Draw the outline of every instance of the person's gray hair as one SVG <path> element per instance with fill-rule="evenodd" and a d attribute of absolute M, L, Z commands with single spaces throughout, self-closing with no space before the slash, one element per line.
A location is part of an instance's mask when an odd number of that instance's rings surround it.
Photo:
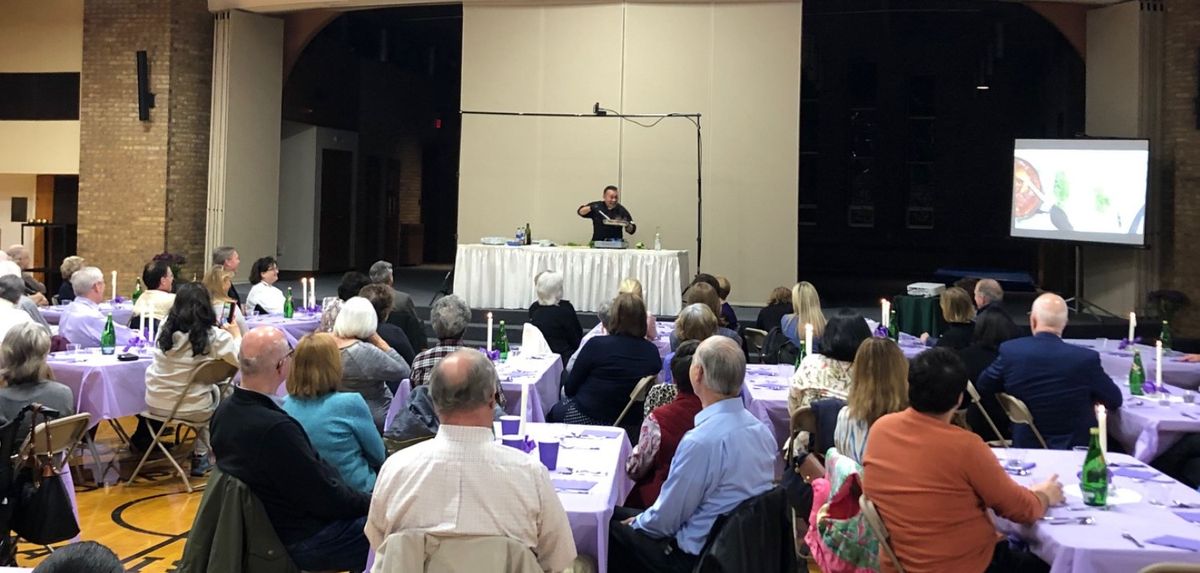
<path fill-rule="evenodd" d="M 599 306 L 596 311 L 597 316 L 602 327 L 607 331 L 610 317 L 611 301 L 604 301 Z"/>
<path fill-rule="evenodd" d="M 60 267 L 60 271 L 64 280 L 69 281 L 74 272 L 83 267 L 87 261 L 82 257 L 73 255 L 65 258 Z"/>
<path fill-rule="evenodd" d="M 98 267 L 88 266 L 80 269 L 73 274 L 71 279 L 72 289 L 77 296 L 82 296 L 89 292 L 97 283 L 103 281 L 103 273 Z"/>
<path fill-rule="evenodd" d="M 220 246 L 215 248 L 212 254 L 212 266 L 223 266 L 227 260 L 229 260 L 236 251 L 236 248 L 229 246 Z"/>
<path fill-rule="evenodd" d="M 239 369 L 243 376 L 251 376 L 261 374 L 269 371 L 275 367 L 281 359 L 285 357 L 289 351 L 289 344 L 284 333 L 275 326 L 262 326 L 252 330 L 267 328 L 278 331 L 280 335 L 274 345 L 262 347 L 258 355 L 249 355 L 245 353 L 245 345 L 240 346 L 238 355 Z"/>
<path fill-rule="evenodd" d="M 372 304 L 365 298 L 356 295 L 344 302 L 334 323 L 333 334 L 343 338 L 366 340 L 375 334 L 378 328 L 378 316 Z"/>
<path fill-rule="evenodd" d="M 430 395 L 436 412 L 441 416 L 452 413 L 468 411 L 488 406 L 494 397 L 498 383 L 498 375 L 492 362 L 481 352 L 471 349 L 457 351 L 442 359 L 432 371 L 430 382 Z M 467 362 L 468 366 L 465 379 L 457 379 L 447 372 L 447 359 L 451 357 L 458 357 Z"/>
<path fill-rule="evenodd" d="M 25 292 L 25 283 L 21 277 L 12 275 L 0 277 L 0 299 L 16 304 Z"/>
<path fill-rule="evenodd" d="M 1053 293 L 1045 293 L 1038 297 L 1032 305 L 1031 314 L 1036 318 L 1039 327 L 1052 329 L 1060 335 L 1067 325 L 1069 310 L 1061 296 Z"/>
<path fill-rule="evenodd" d="M 693 358 L 693 364 L 699 367 L 704 373 L 702 384 L 711 391 L 724 396 L 736 396 L 741 390 L 745 375 L 746 365 L 745 355 L 739 346 L 730 338 L 722 336 L 714 336 L 702 341 Z"/>
<path fill-rule="evenodd" d="M 7 248 L 5 251 L 11 260 L 19 260 L 28 253 L 28 248 L 21 244 L 14 244 Z"/>
<path fill-rule="evenodd" d="M 393 266 L 390 262 L 383 260 L 379 260 L 372 264 L 369 270 L 368 275 L 372 283 L 383 284 L 390 284 L 393 276 Z"/>
<path fill-rule="evenodd" d="M 38 382 L 47 370 L 46 359 L 50 349 L 50 334 L 38 324 L 31 322 L 25 322 L 14 326 L 9 330 L 0 345 L 0 362 L 3 366 L 0 377 L 11 385 Z"/>
<path fill-rule="evenodd" d="M 976 293 L 980 295 L 983 299 L 989 303 L 995 302 L 999 302 L 1003 300 L 1004 292 L 999 283 L 993 279 L 981 279 L 976 285 Z"/>
<path fill-rule="evenodd" d="M 471 318 L 471 309 L 461 297 L 451 294 L 438 299 L 431 308 L 431 324 L 436 336 L 440 339 L 457 339 L 463 337 Z"/>
<path fill-rule="evenodd" d="M 547 270 L 538 274 L 535 278 L 535 288 L 539 304 L 546 306 L 553 306 L 558 304 L 563 297 L 563 274 L 552 270 Z"/>

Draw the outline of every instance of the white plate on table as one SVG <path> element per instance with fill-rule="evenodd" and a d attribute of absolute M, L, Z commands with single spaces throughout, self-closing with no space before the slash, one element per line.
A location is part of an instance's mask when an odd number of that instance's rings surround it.
<path fill-rule="evenodd" d="M 1135 504 L 1141 502 L 1143 498 L 1142 494 L 1132 489 L 1121 487 L 1115 487 L 1110 486 L 1109 494 L 1107 500 L 1107 505 L 1118 505 Z M 1064 493 L 1070 497 L 1082 500 L 1083 495 L 1079 484 L 1064 485 Z"/>

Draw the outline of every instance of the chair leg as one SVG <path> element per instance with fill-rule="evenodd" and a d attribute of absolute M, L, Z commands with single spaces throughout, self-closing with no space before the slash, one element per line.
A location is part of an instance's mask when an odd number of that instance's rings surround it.
<path fill-rule="evenodd" d="M 189 481 L 186 474 L 176 460 L 159 440 L 164 429 L 175 420 L 167 420 L 162 424 L 153 437 L 152 447 L 145 452 L 130 478 L 126 483 L 127 486 L 132 484 L 148 459 L 151 452 L 156 448 L 160 450 L 175 469 L 183 482 L 188 493 L 192 493 L 194 490 Z"/>
<path fill-rule="evenodd" d="M 126 431 L 120 425 L 115 419 L 108 419 L 107 421 L 114 432 L 122 443 L 127 446 L 131 443 L 130 437 Z"/>
<path fill-rule="evenodd" d="M 103 484 L 108 470 L 115 461 L 110 460 L 108 464 L 101 465 L 99 453 L 95 443 L 89 434 L 84 433 L 84 444 L 93 457 L 94 475 L 94 479 L 97 485 Z"/>
<path fill-rule="evenodd" d="M 194 491 L 187 476 L 187 474 L 176 460 L 170 453 L 163 444 L 160 443 L 156 446 L 163 452 L 167 459 L 175 469 L 180 478 L 183 482 L 188 493 L 192 493 Z"/>

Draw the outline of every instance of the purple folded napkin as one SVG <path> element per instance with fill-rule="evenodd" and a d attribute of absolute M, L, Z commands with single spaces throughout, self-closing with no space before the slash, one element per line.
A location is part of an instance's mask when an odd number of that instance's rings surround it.
<path fill-rule="evenodd" d="M 595 486 L 595 482 L 581 480 L 554 478 L 552 482 L 556 490 L 576 492 L 588 492 L 591 488 Z"/>
<path fill-rule="evenodd" d="M 1176 511 L 1174 514 L 1190 522 L 1196 523 L 1200 523 L 1200 511 Z"/>
<path fill-rule="evenodd" d="M 579 433 L 579 437 L 590 437 L 612 439 L 620 436 L 622 432 L 589 429 Z"/>
<path fill-rule="evenodd" d="M 1119 467 L 1114 470 L 1109 470 L 1112 475 L 1137 479 L 1153 479 L 1159 477 L 1160 474 L 1156 471 L 1147 469 L 1142 469 L 1126 467 Z"/>
<path fill-rule="evenodd" d="M 1200 540 L 1191 539 L 1172 535 L 1165 535 L 1145 540 L 1148 543 L 1196 552 L 1200 552 Z"/>

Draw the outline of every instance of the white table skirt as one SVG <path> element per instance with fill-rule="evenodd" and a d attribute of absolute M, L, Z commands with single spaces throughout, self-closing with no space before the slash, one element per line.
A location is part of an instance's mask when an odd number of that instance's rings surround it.
<path fill-rule="evenodd" d="M 569 300 L 579 311 L 594 311 L 615 296 L 621 280 L 635 278 L 641 281 L 648 310 L 657 315 L 676 315 L 680 310 L 684 280 L 684 269 L 688 268 L 688 251 L 668 250 L 621 250 L 534 246 L 516 247 L 471 244 L 458 246 L 455 269 L 454 292 L 474 308 L 526 309 L 536 298 L 533 279 L 542 270 L 554 270 L 564 274 L 564 299 Z"/>

